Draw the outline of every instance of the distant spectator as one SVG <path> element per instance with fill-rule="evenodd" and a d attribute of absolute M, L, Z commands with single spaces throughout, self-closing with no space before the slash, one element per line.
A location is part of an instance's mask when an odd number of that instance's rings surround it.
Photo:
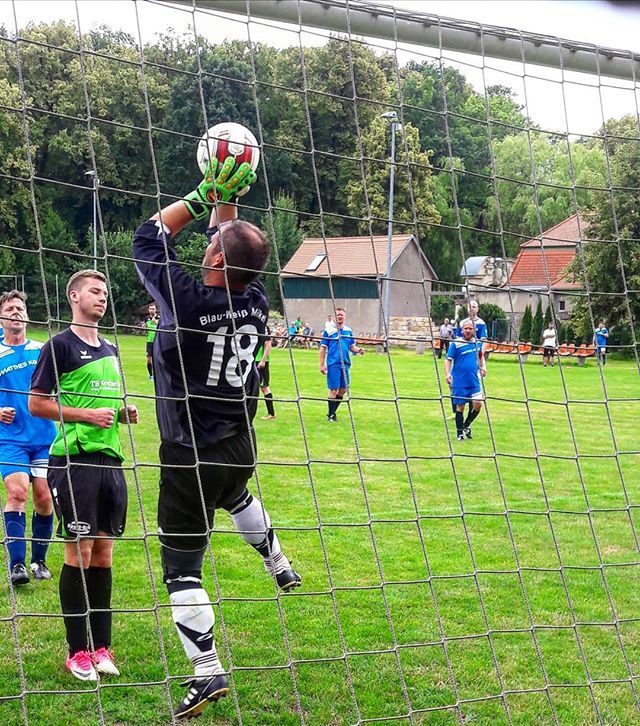
<path fill-rule="evenodd" d="M 337 327 L 335 323 L 331 314 L 330 313 L 327 317 L 324 327 L 324 329 L 327 333 L 329 335 L 337 331 Z"/>
<path fill-rule="evenodd" d="M 307 348 L 311 348 L 313 344 L 313 338 L 314 330 L 311 326 L 309 322 L 305 322 L 304 326 L 302 330 L 302 337 L 303 347 Z"/>
<path fill-rule="evenodd" d="M 439 333 L 440 341 L 440 345 L 437 351 L 437 356 L 438 360 L 442 357 L 443 351 L 446 355 L 448 349 L 449 343 L 453 338 L 454 334 L 454 330 L 453 326 L 450 322 L 449 318 L 445 318 L 442 325 L 440 327 Z"/>
<path fill-rule="evenodd" d="M 554 365 L 554 356 L 557 345 L 557 333 L 553 321 L 550 321 L 547 328 L 543 332 L 543 364 L 545 368 L 549 362 L 552 368 Z"/>

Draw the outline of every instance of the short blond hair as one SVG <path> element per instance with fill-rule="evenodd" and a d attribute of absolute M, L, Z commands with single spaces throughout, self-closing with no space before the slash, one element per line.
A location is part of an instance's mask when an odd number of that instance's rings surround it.
<path fill-rule="evenodd" d="M 106 284 L 107 280 L 104 274 L 96 270 L 90 269 L 86 269 L 74 273 L 69 279 L 66 288 L 66 295 L 69 302 L 71 302 L 70 297 L 70 292 L 79 289 L 84 281 L 87 279 L 96 279 L 101 281 Z"/>

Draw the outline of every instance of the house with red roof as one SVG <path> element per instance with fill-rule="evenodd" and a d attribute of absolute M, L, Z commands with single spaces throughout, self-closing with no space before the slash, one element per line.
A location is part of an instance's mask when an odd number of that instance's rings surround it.
<path fill-rule="evenodd" d="M 528 304 L 534 311 L 540 298 L 544 309 L 552 303 L 558 320 L 569 318 L 575 300 L 581 294 L 581 288 L 570 271 L 570 266 L 576 257 L 578 244 L 584 239 L 587 224 L 579 215 L 575 214 L 547 230 L 539 236 L 523 242 L 508 279 L 498 291 L 478 294 L 480 302 L 491 302 L 498 305 L 516 320 L 521 316 Z"/>
<path fill-rule="evenodd" d="M 313 329 L 321 331 L 328 315 L 334 313 L 335 307 L 345 307 L 348 323 L 355 332 L 363 331 L 382 334 L 383 308 L 385 294 L 388 241 L 387 235 L 357 237 L 305 238 L 282 271 L 282 281 L 287 317 L 311 322 Z M 439 279 L 413 234 L 392 235 L 391 255 L 390 317 L 428 317 L 427 305 L 433 281 Z"/>

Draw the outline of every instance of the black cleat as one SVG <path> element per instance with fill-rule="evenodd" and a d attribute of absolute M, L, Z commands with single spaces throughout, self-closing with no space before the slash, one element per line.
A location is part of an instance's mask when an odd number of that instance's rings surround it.
<path fill-rule="evenodd" d="M 471 439 L 473 438 L 471 430 L 469 427 L 467 427 L 463 429 L 463 432 L 467 439 Z"/>
<path fill-rule="evenodd" d="M 301 584 L 301 575 L 292 568 L 279 573 L 275 577 L 279 588 L 284 592 L 288 592 L 300 586 Z"/>
<path fill-rule="evenodd" d="M 465 439 L 464 433 L 461 432 L 457 434 L 457 440 L 460 441 L 464 441 Z"/>
<path fill-rule="evenodd" d="M 28 572 L 24 563 L 19 562 L 14 565 L 11 571 L 11 583 L 16 586 L 20 586 L 28 584 L 30 580 Z"/>
<path fill-rule="evenodd" d="M 223 674 L 189 679 L 180 685 L 189 687 L 189 691 L 181 703 L 176 709 L 174 714 L 176 719 L 185 719 L 199 716 L 203 711 L 209 702 L 215 702 L 228 695 L 229 689 L 227 676 Z"/>

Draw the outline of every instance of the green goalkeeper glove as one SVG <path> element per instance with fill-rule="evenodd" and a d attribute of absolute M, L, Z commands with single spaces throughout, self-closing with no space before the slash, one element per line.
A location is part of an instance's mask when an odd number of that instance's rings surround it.
<path fill-rule="evenodd" d="M 234 157 L 227 157 L 219 170 L 219 162 L 216 158 L 212 158 L 207 165 L 203 179 L 196 189 L 184 198 L 184 202 L 192 217 L 197 220 L 204 219 L 210 212 L 210 207 L 217 201 L 224 203 L 233 203 L 237 197 L 245 195 L 258 177 L 246 161 L 234 170 L 235 162 Z"/>

